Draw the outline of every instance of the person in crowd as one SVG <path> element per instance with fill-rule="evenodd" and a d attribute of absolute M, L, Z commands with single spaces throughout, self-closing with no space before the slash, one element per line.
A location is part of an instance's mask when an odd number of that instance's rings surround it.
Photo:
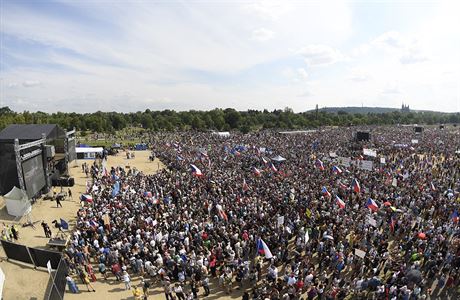
<path fill-rule="evenodd" d="M 145 174 L 134 169 L 115 165 L 105 172 L 99 164 L 92 167 L 92 178 L 86 192 L 94 199 L 91 204 L 80 208 L 77 213 L 76 229 L 65 252 L 67 259 L 77 267 L 92 260 L 111 268 L 117 279 L 125 281 L 125 274 L 149 278 L 161 284 L 167 299 L 201 296 L 200 284 L 209 295 L 208 279 L 220 283 L 219 289 L 233 296 L 237 295 L 255 299 L 393 299 L 423 299 L 428 297 L 432 286 L 436 295 L 458 297 L 460 262 L 460 157 L 457 153 L 460 138 L 459 129 L 445 130 L 428 129 L 416 137 L 411 127 L 397 126 L 363 126 L 344 128 L 328 128 L 309 133 L 285 135 L 269 130 L 248 134 L 234 134 L 224 139 L 207 133 L 191 132 L 156 133 L 149 137 L 155 145 L 153 154 L 167 167 L 154 174 Z M 353 133 L 361 130 L 372 131 L 371 140 L 360 142 L 350 140 Z M 234 280 L 239 288 L 232 289 Z"/>

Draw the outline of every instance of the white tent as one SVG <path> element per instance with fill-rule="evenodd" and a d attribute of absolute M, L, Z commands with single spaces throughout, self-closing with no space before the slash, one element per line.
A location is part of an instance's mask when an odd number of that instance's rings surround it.
<path fill-rule="evenodd" d="M 18 217 L 28 214 L 31 210 L 31 205 L 27 195 L 25 191 L 20 189 L 14 186 L 10 192 L 3 196 L 5 200 L 8 214 Z"/>

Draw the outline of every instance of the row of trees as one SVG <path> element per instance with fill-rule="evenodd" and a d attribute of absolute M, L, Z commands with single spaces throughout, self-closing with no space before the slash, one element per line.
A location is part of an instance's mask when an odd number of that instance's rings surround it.
<path fill-rule="evenodd" d="M 108 112 L 100 112 L 80 114 L 76 113 L 64 113 L 60 112 L 50 114 L 42 112 L 15 112 L 7 107 L 1 107 L 0 112 L 0 130 L 10 124 L 57 124 L 64 128 L 70 129 L 74 127 L 81 131 L 108 132 L 114 132 L 130 126 L 139 127 L 151 130 L 217 130 L 221 131 L 236 130 L 247 132 L 264 128 L 291 129 L 298 129 L 313 128 L 326 125 L 343 126 L 349 125 L 392 124 L 421 124 L 460 123 L 460 113 L 414 112 L 401 112 L 397 111 L 380 114 L 373 113 L 363 114 L 351 114 L 341 111 L 335 114 L 315 111 L 295 113 L 289 107 L 282 110 L 266 111 L 249 110 L 242 112 L 230 108 L 224 109 L 216 109 L 208 111 L 187 111 L 177 112 L 173 110 L 153 111 L 148 109 L 143 112 L 128 113 Z"/>

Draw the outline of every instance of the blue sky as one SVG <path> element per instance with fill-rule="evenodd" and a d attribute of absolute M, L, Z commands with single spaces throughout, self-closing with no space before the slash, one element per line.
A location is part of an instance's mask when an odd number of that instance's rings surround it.
<path fill-rule="evenodd" d="M 403 101 L 415 109 L 427 109 L 453 112 L 460 111 L 460 6 L 458 1 L 176 1 L 69 1 L 20 1 L 1 0 L 0 106 L 8 106 L 14 110 L 91 112 L 96 111 L 129 111 L 167 109 L 183 110 L 233 107 L 240 110 L 292 108 L 296 111 L 304 111 L 318 106 L 370 106 L 399 107 Z"/>

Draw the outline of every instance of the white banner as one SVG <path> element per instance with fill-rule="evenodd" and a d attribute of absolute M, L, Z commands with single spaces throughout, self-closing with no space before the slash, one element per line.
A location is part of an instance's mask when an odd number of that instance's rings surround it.
<path fill-rule="evenodd" d="M 381 159 L 380 157 L 380 162 L 381 164 L 385 164 L 386 162 L 386 160 L 383 156 Z"/>
<path fill-rule="evenodd" d="M 350 167 L 351 163 L 351 158 L 347 157 L 337 157 L 336 160 L 338 164 L 346 167 Z"/>
<path fill-rule="evenodd" d="M 373 162 L 371 161 L 363 160 L 359 160 L 361 161 L 357 161 L 357 165 L 359 169 L 370 171 L 374 170 L 373 169 Z"/>
<path fill-rule="evenodd" d="M 394 178 L 393 177 L 392 186 L 397 187 L 397 180 L 398 179 Z"/>
<path fill-rule="evenodd" d="M 278 227 L 284 224 L 284 216 L 279 216 L 278 219 Z"/>
<path fill-rule="evenodd" d="M 412 139 L 411 142 L 413 144 L 418 144 L 419 140 L 418 142 L 418 139 Z"/>
<path fill-rule="evenodd" d="M 374 227 L 377 227 L 377 223 L 375 219 L 370 216 L 368 216 L 366 221 L 367 223 L 368 224 Z"/>
<path fill-rule="evenodd" d="M 363 154 L 369 156 L 373 157 L 377 157 L 377 152 L 376 150 L 363 148 Z"/>
<path fill-rule="evenodd" d="M 356 255 L 361 258 L 364 258 L 366 254 L 366 252 L 359 249 L 355 249 L 355 255 Z"/>

